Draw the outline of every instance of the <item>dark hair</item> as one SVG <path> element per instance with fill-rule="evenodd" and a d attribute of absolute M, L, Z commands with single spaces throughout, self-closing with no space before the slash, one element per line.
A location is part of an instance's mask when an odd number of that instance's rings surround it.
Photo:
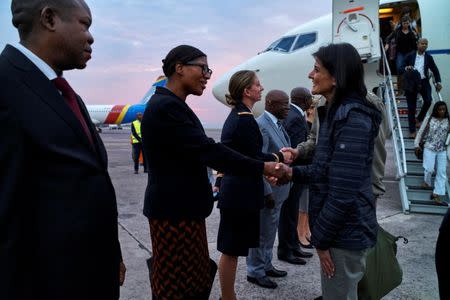
<path fill-rule="evenodd" d="M 232 106 L 236 106 L 237 104 L 242 102 L 243 94 L 245 89 L 251 87 L 256 76 L 256 74 L 254 71 L 246 70 L 242 70 L 233 74 L 230 79 L 228 89 L 230 93 L 225 95 L 227 104 Z"/>
<path fill-rule="evenodd" d="M 182 64 L 187 63 L 197 58 L 202 57 L 206 57 L 206 55 L 200 50 L 192 46 L 188 45 L 180 45 L 169 51 L 164 60 L 162 60 L 163 64 L 162 68 L 164 73 L 166 77 L 170 77 L 175 71 L 176 64 Z"/>
<path fill-rule="evenodd" d="M 408 16 L 404 16 L 402 17 L 401 18 L 401 23 L 407 22 L 411 22 L 411 18 Z"/>
<path fill-rule="evenodd" d="M 336 81 L 334 98 L 332 100 L 332 108 L 337 108 L 346 96 L 352 95 L 364 101 L 367 94 L 367 90 L 364 81 L 364 70 L 360 55 L 354 47 L 347 43 L 342 43 L 338 44 L 332 44 L 320 47 L 313 55 L 324 67 Z"/>
<path fill-rule="evenodd" d="M 412 11 L 410 7 L 408 6 L 406 6 L 402 8 L 401 11 L 401 16 L 404 16 L 406 14 L 410 14 L 411 16 Z"/>
<path fill-rule="evenodd" d="M 448 108 L 445 102 L 443 101 L 438 101 L 434 104 L 432 112 L 431 117 L 438 117 L 438 111 L 439 107 L 444 106 L 445 106 L 446 110 L 445 116 L 444 117 L 450 120 L 448 109 Z"/>
<path fill-rule="evenodd" d="M 78 7 L 79 3 L 78 1 L 70 0 L 12 0 L 11 5 L 12 19 L 12 23 L 18 30 L 21 40 L 27 39 L 29 35 L 32 31 L 35 24 L 40 17 L 43 8 L 48 7 L 58 12 L 60 17 L 64 19 L 67 17 L 67 13 L 69 8 Z M 82 5 L 88 8 L 86 4 Z"/>

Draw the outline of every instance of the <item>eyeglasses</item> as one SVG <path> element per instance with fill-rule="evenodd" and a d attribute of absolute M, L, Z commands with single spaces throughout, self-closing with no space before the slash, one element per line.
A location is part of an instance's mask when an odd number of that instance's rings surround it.
<path fill-rule="evenodd" d="M 204 64 L 190 62 L 184 63 L 184 65 L 195 66 L 201 67 L 203 75 L 207 75 L 211 76 L 213 71 L 207 66 L 209 65 Z"/>

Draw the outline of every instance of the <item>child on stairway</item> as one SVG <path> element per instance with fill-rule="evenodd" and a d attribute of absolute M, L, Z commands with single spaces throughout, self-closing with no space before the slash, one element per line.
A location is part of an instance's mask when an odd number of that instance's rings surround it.
<path fill-rule="evenodd" d="M 431 187 L 431 178 L 436 166 L 436 172 L 434 188 L 430 198 L 437 205 L 449 206 L 443 199 L 445 196 L 445 188 L 447 180 L 446 171 L 447 162 L 446 145 L 447 137 L 450 131 L 450 119 L 446 103 L 442 101 L 435 102 L 431 116 L 425 118 L 416 137 L 414 144 L 416 153 L 423 147 L 423 156 L 424 180 L 423 187 Z"/>

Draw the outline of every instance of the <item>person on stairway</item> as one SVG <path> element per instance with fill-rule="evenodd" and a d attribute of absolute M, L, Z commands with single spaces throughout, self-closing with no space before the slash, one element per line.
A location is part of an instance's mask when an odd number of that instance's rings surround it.
<path fill-rule="evenodd" d="M 437 101 L 434 106 L 430 117 L 425 118 L 414 142 L 415 152 L 420 151 L 421 146 L 423 145 L 423 154 L 424 182 L 421 187 L 428 188 L 432 186 L 432 175 L 436 167 L 436 175 L 434 183 L 434 188 L 430 198 L 436 205 L 445 206 L 449 204 L 442 199 L 445 197 L 445 187 L 447 180 L 446 172 L 447 162 L 446 144 L 447 138 L 450 132 L 450 119 L 446 103 L 442 101 Z"/>

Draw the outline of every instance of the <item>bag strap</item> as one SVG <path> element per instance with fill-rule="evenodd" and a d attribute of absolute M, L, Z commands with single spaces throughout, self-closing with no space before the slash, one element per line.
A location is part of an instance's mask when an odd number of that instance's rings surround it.
<path fill-rule="evenodd" d="M 421 139 L 419 143 L 419 144 L 423 143 L 426 136 L 427 134 L 428 136 L 430 126 L 430 122 L 432 118 L 431 115 L 427 121 L 426 127 L 425 128 L 422 134 Z"/>

